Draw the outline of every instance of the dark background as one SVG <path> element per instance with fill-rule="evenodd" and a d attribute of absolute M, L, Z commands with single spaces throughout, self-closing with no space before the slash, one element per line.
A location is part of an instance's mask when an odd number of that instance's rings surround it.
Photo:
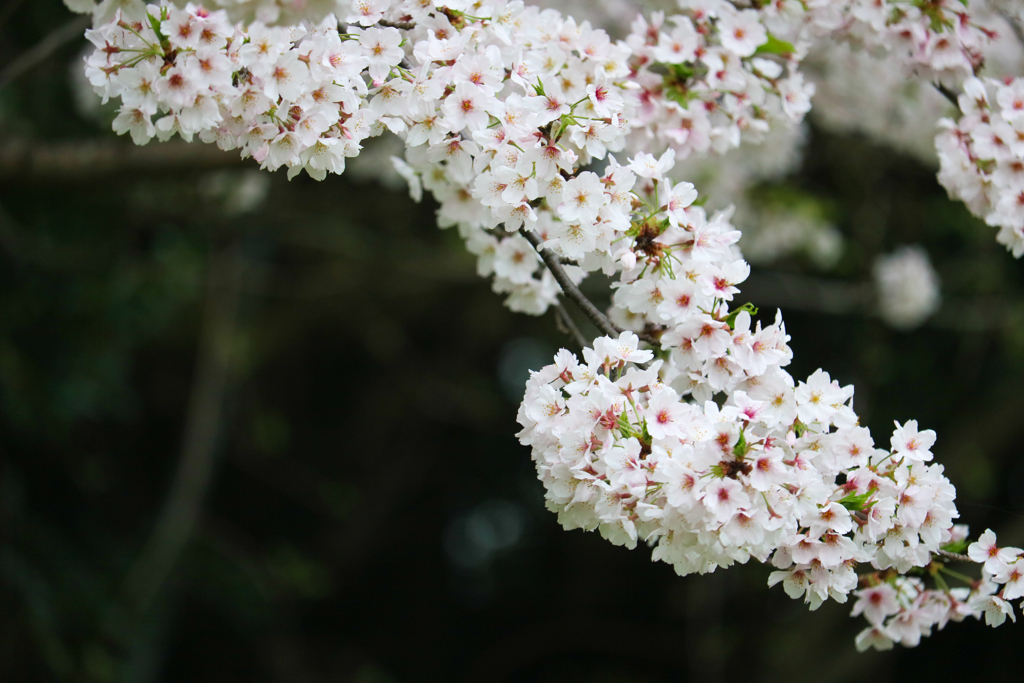
<path fill-rule="evenodd" d="M 517 444 L 515 414 L 528 368 L 540 368 L 564 344 L 552 318 L 512 315 L 481 279 L 455 233 L 434 227 L 433 206 L 347 175 L 317 182 L 252 172 L 255 166 L 203 145 L 157 144 L 138 149 L 110 132 L 107 120 L 80 114 L 68 78 L 84 44 L 77 38 L 34 62 L 0 89 L 0 681 L 252 683 L 466 681 L 630 682 L 784 680 L 1019 679 L 1021 627 L 955 623 L 912 650 L 857 654 L 852 638 L 865 624 L 834 602 L 813 613 L 765 584 L 769 570 L 756 564 L 688 578 L 590 534 L 563 531 L 544 505 L 528 449 Z M 795 378 L 823 367 L 843 383 L 855 383 L 858 413 L 884 445 L 894 420 L 916 419 L 940 433 L 935 453 L 959 491 L 958 506 L 976 534 L 991 525 L 1004 543 L 1024 545 L 1024 460 L 1020 457 L 1024 328 L 1021 266 L 994 241 L 994 232 L 945 197 L 930 168 L 862 139 L 814 130 L 801 170 L 783 182 L 825 205 L 847 241 L 839 266 L 824 274 L 798 253 L 754 274 L 743 295 L 769 312 L 781 303 L 793 341 Z M 924 244 L 943 279 L 944 308 L 912 334 L 896 332 L 880 323 L 865 292 L 873 257 L 905 243 Z M 10 65 L 71 18 L 58 1 L 0 1 L 0 65 Z M 779 277 L 814 291 L 826 279 L 856 300 L 848 315 L 822 314 L 817 298 L 778 288 Z M 267 182 L 266 200 L 245 210 L 239 192 Z"/>

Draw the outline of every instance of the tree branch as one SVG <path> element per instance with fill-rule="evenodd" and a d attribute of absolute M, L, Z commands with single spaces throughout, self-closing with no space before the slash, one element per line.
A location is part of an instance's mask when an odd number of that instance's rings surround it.
<path fill-rule="evenodd" d="M 1008 23 L 1021 46 L 1024 47 L 1024 28 L 1022 28 L 1019 18 L 1014 16 L 1005 10 L 1001 9 L 997 9 L 996 12 Z"/>
<path fill-rule="evenodd" d="M 617 337 L 622 331 L 616 326 L 600 311 L 586 297 L 571 280 L 563 268 L 559 258 L 550 250 L 543 247 L 541 239 L 534 233 L 529 231 L 524 228 L 520 228 L 519 233 L 533 245 L 548 269 L 561 287 L 565 295 L 575 303 L 603 334 L 612 337 Z"/>
<path fill-rule="evenodd" d="M 948 559 L 956 561 L 964 562 L 977 563 L 968 556 L 963 554 L 955 553 L 939 549 L 936 553 L 937 554 Z"/>
<path fill-rule="evenodd" d="M 0 88 L 13 81 L 43 61 L 65 44 L 82 35 L 85 30 L 91 26 L 92 19 L 89 15 L 73 19 L 50 33 L 35 45 L 9 63 L 0 70 Z"/>
<path fill-rule="evenodd" d="M 554 306 L 556 317 L 556 323 L 560 331 L 574 339 L 581 349 L 589 347 L 589 342 L 583 335 L 561 302 L 557 302 Z"/>
<path fill-rule="evenodd" d="M 396 28 L 402 30 L 411 30 L 415 28 L 416 24 L 412 22 L 394 22 L 383 20 L 377 22 L 378 25 L 386 27 L 391 27 Z"/>
<path fill-rule="evenodd" d="M 178 469 L 160 516 L 140 555 L 129 569 L 122 587 L 122 602 L 128 613 L 137 616 L 145 612 L 172 573 L 180 555 L 194 532 L 214 471 L 225 395 L 230 373 L 230 347 L 233 341 L 242 286 L 243 262 L 237 241 L 210 264 L 207 302 L 194 379 L 187 412 Z"/>
<path fill-rule="evenodd" d="M 956 107 L 959 109 L 958 95 L 941 83 L 933 82 L 932 84 L 934 88 Z"/>
<path fill-rule="evenodd" d="M 66 180 L 91 182 L 117 174 L 158 173 L 172 174 L 183 170 L 237 167 L 245 163 L 236 152 L 225 152 L 213 145 L 188 143 L 178 141 L 140 146 L 113 140 L 96 140 L 67 143 L 44 143 L 29 140 L 7 141 L 0 148 L 0 180 L 13 182 Z"/>

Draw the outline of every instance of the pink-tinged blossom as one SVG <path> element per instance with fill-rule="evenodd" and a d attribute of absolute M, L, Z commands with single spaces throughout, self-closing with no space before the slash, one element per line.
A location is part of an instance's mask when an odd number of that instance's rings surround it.
<path fill-rule="evenodd" d="M 404 51 L 399 46 L 403 39 L 401 33 L 393 27 L 368 28 L 363 31 L 359 39 L 359 44 L 365 48 L 368 61 L 368 71 L 370 78 L 374 81 L 380 81 L 386 78 L 393 67 L 399 63 L 404 56 Z"/>
<path fill-rule="evenodd" d="M 897 592 L 891 585 L 885 583 L 861 590 L 856 593 L 858 598 L 851 611 L 851 616 L 855 617 L 862 614 L 875 627 L 880 627 L 887 617 L 899 612 L 901 608 L 897 599 Z"/>
<path fill-rule="evenodd" d="M 353 0 L 351 3 L 353 12 L 344 19 L 349 22 L 357 22 L 363 26 L 371 26 L 376 23 L 383 17 L 384 13 L 390 6 L 390 0 Z"/>
<path fill-rule="evenodd" d="M 680 403 L 677 395 L 673 392 L 657 392 L 652 394 L 647 407 L 648 411 L 647 428 L 651 436 L 656 439 L 665 439 L 670 437 L 683 438 L 686 433 L 686 424 L 691 416 L 692 409 L 688 404 Z"/>
<path fill-rule="evenodd" d="M 734 53 L 742 57 L 751 56 L 760 45 L 767 41 L 767 30 L 761 22 L 757 13 L 752 10 L 746 10 L 734 13 L 728 13 L 721 17 L 718 26 L 723 46 Z"/>
<path fill-rule="evenodd" d="M 493 97 L 481 89 L 469 83 L 464 82 L 457 85 L 454 91 L 445 99 L 442 109 L 446 119 L 453 130 L 459 131 L 466 127 L 471 131 L 481 130 L 488 125 L 492 111 L 497 111 L 497 103 Z"/>
<path fill-rule="evenodd" d="M 857 635 L 855 641 L 855 645 L 858 652 L 863 652 L 872 648 L 879 651 L 891 650 L 894 645 L 894 638 L 883 628 L 879 626 L 874 626 L 864 630 Z"/>
<path fill-rule="evenodd" d="M 568 181 L 563 192 L 563 202 L 558 205 L 558 213 L 563 220 L 584 223 L 595 221 L 600 210 L 606 202 L 603 187 L 598 176 L 591 172 L 583 172 L 578 176 Z"/>
<path fill-rule="evenodd" d="M 156 130 L 150 113 L 138 108 L 126 106 L 122 108 L 118 115 L 113 122 L 113 129 L 119 136 L 129 132 L 134 143 L 138 145 L 145 145 L 154 137 Z"/>
<path fill-rule="evenodd" d="M 1009 550 L 1016 554 L 1016 559 L 1004 567 L 1000 567 L 998 572 L 993 575 L 993 580 L 1000 584 L 1005 584 L 1000 595 L 1007 601 L 1016 599 L 1024 596 L 1024 559 L 1021 559 L 1022 555 L 1022 551 L 1017 548 L 1007 548 L 1003 550 Z"/>
<path fill-rule="evenodd" d="M 996 535 L 991 529 L 987 529 L 976 542 L 971 544 L 968 548 L 968 555 L 972 561 L 983 564 L 986 571 L 994 575 L 1003 571 L 1010 562 L 1014 561 L 1017 555 L 1014 548 L 1001 548 L 996 545 Z"/>
<path fill-rule="evenodd" d="M 1011 604 L 1005 600 L 995 595 L 989 595 L 977 599 L 971 603 L 971 608 L 983 612 L 986 625 L 992 627 L 996 627 L 1002 625 L 1008 616 L 1014 623 L 1016 620 L 1015 613 Z"/>
<path fill-rule="evenodd" d="M 896 428 L 891 440 L 891 446 L 897 457 L 903 457 L 914 462 L 926 462 L 932 460 L 933 456 L 930 450 L 936 440 L 936 433 L 932 430 L 918 431 L 918 424 L 916 420 L 910 420 L 901 426 L 896 422 Z"/>
<path fill-rule="evenodd" d="M 674 165 L 675 159 L 675 151 L 670 148 L 660 158 L 643 152 L 638 153 L 630 162 L 629 167 L 637 176 L 650 179 L 655 178 L 659 178 Z"/>
<path fill-rule="evenodd" d="M 722 478 L 709 483 L 704 489 L 701 500 L 719 522 L 726 522 L 740 510 L 750 506 L 750 498 L 743 489 L 742 485 L 732 479 Z"/>

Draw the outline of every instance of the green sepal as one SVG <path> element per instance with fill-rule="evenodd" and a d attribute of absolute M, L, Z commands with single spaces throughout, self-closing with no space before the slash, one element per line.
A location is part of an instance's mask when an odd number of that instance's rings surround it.
<path fill-rule="evenodd" d="M 868 501 L 878 490 L 876 487 L 872 487 L 869 491 L 863 494 L 850 494 L 836 502 L 842 505 L 847 509 L 851 511 L 859 511 L 864 509 Z"/>
<path fill-rule="evenodd" d="M 745 434 L 744 430 L 741 430 L 736 444 L 733 449 L 733 455 L 738 459 L 743 459 L 750 449 L 745 438 Z"/>

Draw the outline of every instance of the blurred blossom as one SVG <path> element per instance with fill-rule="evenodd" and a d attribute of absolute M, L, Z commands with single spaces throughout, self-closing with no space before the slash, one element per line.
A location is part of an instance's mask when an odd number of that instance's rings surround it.
<path fill-rule="evenodd" d="M 448 524 L 444 534 L 444 547 L 451 561 L 462 569 L 475 569 L 487 564 L 499 553 L 515 546 L 524 534 L 525 517 L 520 505 L 506 500 L 490 500 L 482 503 L 468 513 L 457 517 Z"/>
<path fill-rule="evenodd" d="M 100 102 L 81 65 L 93 51 L 92 44 L 85 44 L 81 49 L 78 57 L 72 60 L 67 71 L 68 85 L 76 113 L 83 119 L 94 123 L 104 128 L 109 127 L 117 112 L 117 108 L 109 103 L 105 105 Z"/>
<path fill-rule="evenodd" d="M 908 330 L 917 327 L 938 310 L 940 303 L 939 279 L 924 249 L 915 245 L 902 247 L 891 254 L 878 257 L 875 262 L 873 272 L 879 298 L 880 314 L 886 323 L 897 329 Z"/>
<path fill-rule="evenodd" d="M 837 228 L 810 211 L 802 211 L 797 207 L 766 205 L 751 202 L 741 206 L 740 220 L 746 225 L 741 242 L 744 257 L 750 262 L 756 264 L 769 264 L 792 253 L 805 252 L 815 265 L 824 270 L 829 270 L 835 266 L 842 254 L 843 238 Z"/>
<path fill-rule="evenodd" d="M 251 212 L 261 207 L 265 202 L 269 192 L 271 180 L 270 175 L 254 170 L 241 171 L 243 172 L 227 171 L 213 173 L 203 177 L 199 185 L 206 194 L 222 205 L 224 211 L 229 215 L 239 215 Z"/>
<path fill-rule="evenodd" d="M 503 394 L 513 403 L 518 403 L 530 374 L 531 369 L 542 366 L 546 358 L 550 353 L 546 346 L 534 338 L 524 337 L 511 340 L 505 344 L 500 354 L 497 371 Z"/>
<path fill-rule="evenodd" d="M 359 182 L 378 182 L 388 189 L 395 191 L 405 191 L 408 181 L 395 170 L 394 164 L 390 161 L 391 157 L 403 158 L 404 154 L 404 144 L 398 137 L 391 135 L 385 135 L 380 137 L 367 140 L 359 156 L 352 158 L 347 164 L 347 171 L 352 178 Z"/>
<path fill-rule="evenodd" d="M 676 169 L 678 177 L 693 181 L 700 193 L 709 196 L 708 208 L 723 209 L 730 205 L 741 207 L 747 200 L 745 196 L 749 189 L 763 183 L 777 182 L 798 169 L 803 159 L 803 150 L 808 140 L 809 131 L 806 125 L 774 127 L 758 141 L 743 145 L 719 156 L 704 157 L 696 155 L 677 161 Z"/>
<path fill-rule="evenodd" d="M 908 80 L 904 71 L 895 68 L 887 61 L 864 51 L 855 49 L 846 44 L 822 41 L 808 58 L 808 69 L 817 87 L 814 100 L 813 118 L 816 124 L 830 131 L 845 133 L 858 132 L 930 164 L 935 164 L 934 124 L 950 107 L 949 103 L 930 83 Z"/>

